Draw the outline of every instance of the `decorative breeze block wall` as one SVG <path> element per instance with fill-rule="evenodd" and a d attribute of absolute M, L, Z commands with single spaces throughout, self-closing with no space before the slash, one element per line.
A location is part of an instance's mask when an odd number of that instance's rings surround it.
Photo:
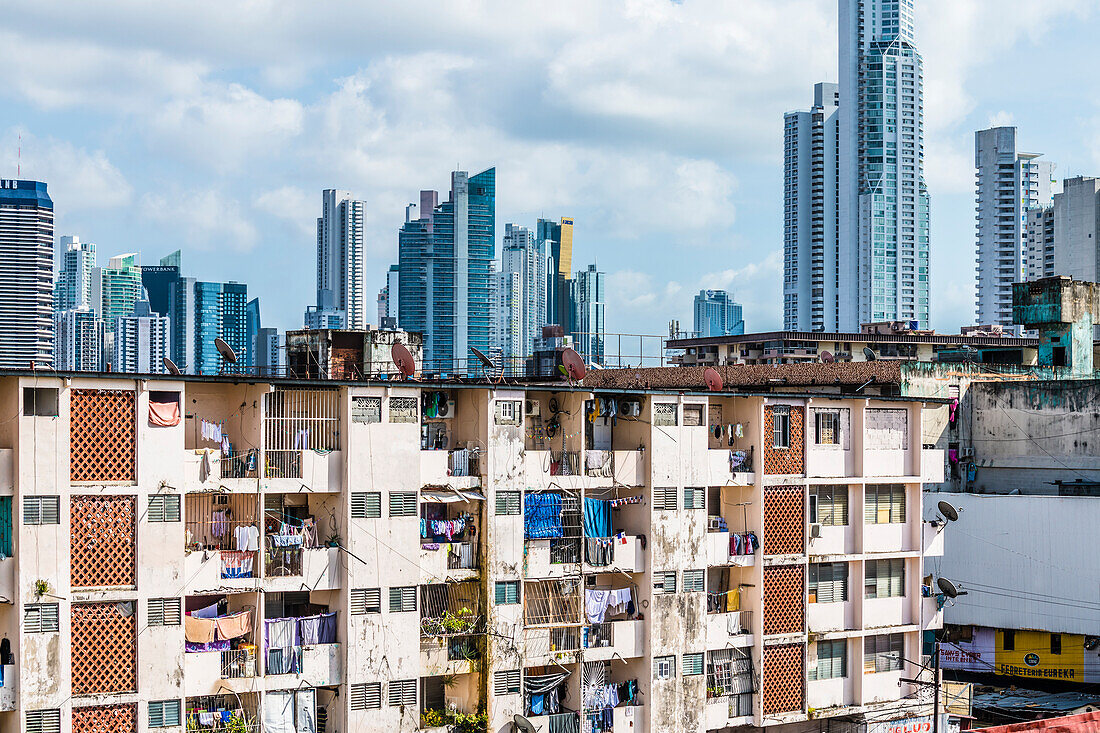
<path fill-rule="evenodd" d="M 800 633 L 804 631 L 804 573 L 802 565 L 788 565 L 784 566 L 764 566 L 762 594 L 763 616 L 763 632 L 765 636 L 770 635 Z"/>
<path fill-rule="evenodd" d="M 802 486 L 765 486 L 763 493 L 762 555 L 775 555 L 802 554 L 804 550 L 804 494 Z"/>
<path fill-rule="evenodd" d="M 763 665 L 762 676 L 763 684 L 762 697 L 763 715 L 803 711 L 804 699 L 803 666 L 804 648 L 801 643 L 775 646 L 765 646 L 763 650 Z"/>
<path fill-rule="evenodd" d="M 136 479 L 136 405 L 135 392 L 123 390 L 72 389 L 70 397 L 70 479 L 74 482 L 97 483 L 134 483 Z"/>
<path fill-rule="evenodd" d="M 136 586 L 136 496 L 74 496 L 71 500 L 71 583 L 73 588 L 132 587 Z"/>
<path fill-rule="evenodd" d="M 790 424 L 790 439 L 788 448 L 775 448 L 773 443 L 774 419 L 774 406 L 765 406 L 764 411 L 763 442 L 763 453 L 764 457 L 763 470 L 766 475 L 804 474 L 804 409 L 800 406 L 789 406 Z"/>
<path fill-rule="evenodd" d="M 128 601 L 131 612 L 127 618 L 120 611 L 118 602 L 73 604 L 71 608 L 71 670 L 72 692 L 74 696 L 136 691 L 136 602 Z M 123 727 L 109 730 L 130 730 Z"/>
<path fill-rule="evenodd" d="M 127 704 L 80 707 L 74 707 L 72 711 L 72 733 L 137 733 L 137 707 L 135 703 Z"/>

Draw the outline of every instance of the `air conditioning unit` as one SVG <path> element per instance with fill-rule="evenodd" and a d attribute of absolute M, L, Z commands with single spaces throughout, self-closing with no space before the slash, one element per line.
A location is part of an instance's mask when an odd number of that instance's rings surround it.
<path fill-rule="evenodd" d="M 450 418 L 454 416 L 455 412 L 455 404 L 454 400 L 446 400 L 440 402 L 437 409 L 437 417 L 442 418 Z"/>
<path fill-rule="evenodd" d="M 630 417 L 637 417 L 641 415 L 641 403 L 638 401 L 626 401 L 620 403 L 619 411 L 623 416 Z"/>
<path fill-rule="evenodd" d="M 538 416 L 541 414 L 540 404 L 539 400 L 527 399 L 524 402 L 524 409 L 525 415 Z"/>
<path fill-rule="evenodd" d="M 814 523 L 809 525 L 809 538 L 814 539 L 821 537 L 821 529 L 822 525 L 819 523 Z"/>

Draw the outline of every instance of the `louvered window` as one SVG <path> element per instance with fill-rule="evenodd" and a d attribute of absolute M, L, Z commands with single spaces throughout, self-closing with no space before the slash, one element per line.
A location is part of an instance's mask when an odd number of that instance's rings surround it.
<path fill-rule="evenodd" d="M 396 517 L 415 516 L 417 513 L 417 496 L 416 492 L 389 492 L 389 517 Z"/>
<path fill-rule="evenodd" d="M 381 612 L 381 588 L 365 588 L 363 589 L 352 589 L 350 593 L 350 613 L 353 615 L 361 615 Z"/>
<path fill-rule="evenodd" d="M 688 593 L 697 592 L 701 592 L 705 591 L 704 571 L 700 569 L 696 570 L 683 570 L 683 592 Z"/>
<path fill-rule="evenodd" d="M 498 515 L 519 515 L 521 511 L 520 491 L 497 491 L 495 495 L 495 513 Z"/>
<path fill-rule="evenodd" d="M 154 598 L 148 600 L 147 607 L 148 625 L 153 626 L 178 626 L 181 622 L 181 600 L 177 598 Z"/>
<path fill-rule="evenodd" d="M 682 655 L 682 676 L 689 676 L 702 675 L 704 671 L 704 655 L 701 651 L 697 653 L 690 653 Z"/>
<path fill-rule="evenodd" d="M 168 700 L 164 701 L 150 701 L 148 705 L 148 713 L 149 727 L 154 728 L 175 727 L 181 725 L 181 705 L 179 700 Z"/>
<path fill-rule="evenodd" d="M 684 487 L 684 509 L 701 509 L 705 508 L 705 490 L 700 487 Z"/>
<path fill-rule="evenodd" d="M 377 709 L 381 708 L 381 683 L 376 682 L 372 683 L 366 683 L 352 684 L 350 687 L 350 706 L 352 710 L 358 710 Z"/>
<path fill-rule="evenodd" d="M 47 709 L 45 710 L 31 710 L 26 712 L 26 729 L 27 733 L 59 733 L 60 729 L 60 709 Z"/>
<path fill-rule="evenodd" d="M 59 604 L 29 604 L 24 606 L 24 633 L 55 633 L 59 631 Z"/>
<path fill-rule="evenodd" d="M 407 586 L 405 587 L 394 587 L 389 589 L 389 612 L 409 612 L 416 611 L 416 586 Z"/>
<path fill-rule="evenodd" d="M 149 522 L 180 522 L 180 496 L 175 494 L 150 495 L 147 516 Z"/>
<path fill-rule="evenodd" d="M 495 605 L 519 604 L 519 581 L 501 581 L 495 583 Z"/>
<path fill-rule="evenodd" d="M 811 513 L 810 522 L 830 526 L 846 526 L 848 522 L 848 486 L 820 486 L 811 490 Z"/>
<path fill-rule="evenodd" d="M 520 670 L 505 670 L 495 672 L 494 679 L 494 695 L 500 695 L 519 694 L 521 681 L 520 674 Z"/>
<path fill-rule="evenodd" d="M 653 487 L 653 509 L 658 510 L 675 510 L 678 508 L 677 495 L 677 487 Z"/>
<path fill-rule="evenodd" d="M 815 644 L 817 656 L 816 664 L 811 666 L 808 677 L 812 680 L 821 680 L 847 677 L 847 640 L 820 641 Z"/>
<path fill-rule="evenodd" d="M 397 706 L 414 707 L 417 702 L 417 680 L 412 679 L 408 680 L 398 680 L 389 682 L 388 699 L 388 705 L 393 706 Z"/>
<path fill-rule="evenodd" d="M 904 560 L 899 558 L 867 561 L 865 569 L 865 597 L 871 599 L 904 596 Z"/>
<path fill-rule="evenodd" d="M 381 514 L 381 492 L 353 492 L 351 495 L 351 517 L 354 519 L 361 519 L 380 518 Z"/>
<path fill-rule="evenodd" d="M 871 673 L 894 671 L 900 671 L 902 667 L 904 648 L 904 636 L 900 634 L 888 634 L 886 635 L 868 636 L 864 638 L 864 671 Z"/>
<path fill-rule="evenodd" d="M 808 570 L 808 579 L 809 603 L 828 603 L 848 601 L 848 581 L 849 571 L 847 563 L 839 562 L 837 563 L 810 563 Z"/>
<path fill-rule="evenodd" d="M 25 525 L 50 525 L 59 524 L 59 508 L 60 502 L 58 496 L 25 496 L 23 500 L 23 520 Z"/>
<path fill-rule="evenodd" d="M 676 592 L 677 583 L 676 582 L 676 571 L 667 571 L 663 572 L 658 572 L 654 574 L 654 592 L 662 594 L 671 594 Z"/>

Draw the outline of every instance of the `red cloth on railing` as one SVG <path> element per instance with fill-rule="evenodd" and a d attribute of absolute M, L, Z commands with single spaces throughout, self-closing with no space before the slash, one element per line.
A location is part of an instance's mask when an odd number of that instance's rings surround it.
<path fill-rule="evenodd" d="M 180 422 L 181 417 L 180 410 L 180 405 L 178 401 L 164 402 L 156 402 L 150 401 L 149 406 L 149 422 L 151 426 L 167 427 L 177 426 Z"/>

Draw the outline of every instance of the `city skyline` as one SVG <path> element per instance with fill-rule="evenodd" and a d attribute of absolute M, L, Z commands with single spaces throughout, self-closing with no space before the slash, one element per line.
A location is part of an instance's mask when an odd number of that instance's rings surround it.
<path fill-rule="evenodd" d="M 231 48 L 219 35 L 202 45 L 181 41 L 150 50 L 149 69 L 165 70 L 167 83 L 151 85 L 130 68 L 126 90 L 113 81 L 118 64 L 133 51 L 152 48 L 89 28 L 80 11 L 60 23 L 46 22 L 41 9 L 18 8 L 6 30 L 19 52 L 0 138 L 0 162 L 14 178 L 19 134 L 23 133 L 22 177 L 48 180 L 60 216 L 57 232 L 78 234 L 111 253 L 143 249 L 149 259 L 187 245 L 198 277 L 247 281 L 271 306 L 266 320 L 282 328 L 299 325 L 302 307 L 315 299 L 313 278 L 286 279 L 281 273 L 313 269 L 317 191 L 337 186 L 371 203 L 367 215 L 366 293 L 377 293 L 396 254 L 396 231 L 409 192 L 455 168 L 498 167 L 501 222 L 567 214 L 577 217 L 578 262 L 597 256 L 608 269 L 608 331 L 663 332 L 669 318 L 689 321 L 693 294 L 704 288 L 733 288 L 746 304 L 745 324 L 753 330 L 781 327 L 781 135 L 775 124 L 784 111 L 805 107 L 812 83 L 835 80 L 836 4 L 819 2 L 739 3 L 726 7 L 654 3 L 650 15 L 576 8 L 576 18 L 554 20 L 517 69 L 523 82 L 501 71 L 500 54 L 441 30 L 484 20 L 434 16 L 415 41 L 385 40 L 369 55 L 337 38 L 309 63 L 296 64 L 311 49 L 299 32 L 262 14 L 233 22 L 286 40 L 282 61 L 257 48 Z M 1084 3 L 1012 4 L 994 24 L 983 29 L 979 3 L 946 4 L 934 0 L 916 5 L 917 26 L 938 28 L 919 39 L 925 62 L 927 182 L 933 197 L 933 327 L 946 332 L 973 321 L 973 132 L 995 122 L 1020 124 L 1032 145 L 1060 163 L 1060 175 L 1090 174 L 1098 168 L 1089 110 L 1077 104 L 1096 83 L 1076 71 L 1053 75 L 1062 55 L 1082 52 L 1093 15 Z M 669 47 L 694 49 L 637 67 L 637 47 L 669 21 L 678 29 Z M 516 29 L 548 21 L 536 10 L 483 27 L 493 37 L 520 37 Z M 613 27 L 617 44 L 597 55 L 598 78 L 586 75 L 577 60 Z M 96 63 L 46 64 L 54 45 L 65 38 Z M 760 80 L 747 79 L 742 31 L 747 22 L 764 41 L 753 61 Z M 439 123 L 427 130 L 409 126 L 431 100 Z M 697 79 L 713 91 L 704 102 L 693 84 L 668 86 L 664 76 Z M 168 21 L 139 14 L 126 22 L 147 25 L 157 39 Z M 504 98 L 520 93 L 530 105 L 503 109 L 484 95 Z M 161 16 L 189 28 L 195 17 L 166 9 Z M 1039 91 L 1025 105 L 1016 93 L 1022 83 Z M 261 252 L 269 266 L 259 273 L 250 256 Z M 623 94 L 596 94 L 602 80 Z M 574 40 L 557 62 L 554 55 L 567 38 Z M 475 103 L 454 107 L 464 94 Z M 675 109 L 696 109 L 688 119 Z"/>

